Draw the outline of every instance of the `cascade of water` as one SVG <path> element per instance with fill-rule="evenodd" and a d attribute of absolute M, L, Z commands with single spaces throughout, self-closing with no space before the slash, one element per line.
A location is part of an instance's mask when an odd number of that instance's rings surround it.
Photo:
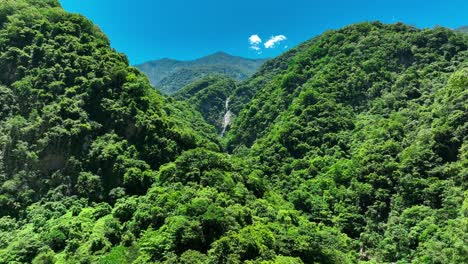
<path fill-rule="evenodd" d="M 221 133 L 220 134 L 221 137 L 223 137 L 231 121 L 232 112 L 229 109 L 230 98 L 227 98 L 225 102 L 225 113 L 223 123 L 223 128 Z"/>

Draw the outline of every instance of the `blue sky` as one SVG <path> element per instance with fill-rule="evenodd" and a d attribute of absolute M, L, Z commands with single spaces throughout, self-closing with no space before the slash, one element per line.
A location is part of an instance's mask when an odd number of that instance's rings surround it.
<path fill-rule="evenodd" d="M 387 23 L 402 22 L 419 27 L 433 27 L 437 25 L 453 28 L 468 24 L 468 0 L 448 0 L 444 1 L 426 0 L 389 0 L 385 1 L 369 0 L 281 0 L 124 0 L 60 0 L 64 8 L 70 12 L 82 14 L 98 25 L 109 37 L 114 48 L 127 54 L 132 64 L 136 64 L 160 58 L 171 58 L 185 60 L 201 57 L 219 51 L 223 51 L 236 55 L 253 58 L 272 57 L 329 29 L 336 29 L 355 22 L 380 20 Z"/>

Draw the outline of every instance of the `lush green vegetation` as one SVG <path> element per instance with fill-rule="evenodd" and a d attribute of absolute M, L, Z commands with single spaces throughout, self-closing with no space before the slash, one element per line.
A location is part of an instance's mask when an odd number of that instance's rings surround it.
<path fill-rule="evenodd" d="M 361 260 L 381 262 L 450 263 L 467 263 L 466 197 L 467 165 L 468 49 L 467 36 L 442 28 L 431 30 L 420 30 L 400 24 L 363 23 L 323 34 L 304 50 L 290 58 L 288 69 L 276 75 L 265 83 L 239 115 L 229 135 L 229 147 L 240 155 L 247 155 L 277 191 L 313 222 L 319 222 L 336 228 L 358 243 Z"/>
<path fill-rule="evenodd" d="M 265 64 L 252 78 L 239 84 L 226 77 L 208 77 L 188 86 L 173 97 L 165 97 L 153 89 L 144 75 L 128 65 L 126 57 L 110 48 L 108 39 L 90 22 L 81 16 L 65 13 L 55 0 L 0 0 L 0 263 L 412 263 L 468 263 L 468 142 L 468 35 L 441 28 L 421 30 L 400 24 L 362 23 L 326 33 Z M 225 140 L 218 140 L 219 113 L 227 97 L 231 98 L 233 110 L 237 117 Z"/>
<path fill-rule="evenodd" d="M 197 111 L 201 113 L 205 120 L 210 124 L 216 127 L 219 135 L 223 128 L 224 115 L 226 111 L 226 101 L 231 97 L 237 86 L 235 81 L 233 79 L 220 75 L 216 75 L 203 78 L 185 87 L 173 95 L 178 100 L 185 101 L 190 105 L 194 107 Z"/>
<path fill-rule="evenodd" d="M 227 54 L 220 52 L 192 61 L 180 61 L 169 59 L 163 59 L 149 62 L 135 66 L 147 75 L 152 85 L 165 94 L 171 95 L 186 86 L 204 77 L 212 75 L 223 75 L 239 81 L 244 80 L 253 75 L 266 60 L 264 59 L 248 59 Z"/>

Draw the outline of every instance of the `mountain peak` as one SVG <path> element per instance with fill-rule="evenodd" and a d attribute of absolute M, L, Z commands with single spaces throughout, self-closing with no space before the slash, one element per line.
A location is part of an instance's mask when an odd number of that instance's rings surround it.
<path fill-rule="evenodd" d="M 210 56 L 225 56 L 234 57 L 234 56 L 227 53 L 223 51 L 219 51 L 214 53 Z"/>

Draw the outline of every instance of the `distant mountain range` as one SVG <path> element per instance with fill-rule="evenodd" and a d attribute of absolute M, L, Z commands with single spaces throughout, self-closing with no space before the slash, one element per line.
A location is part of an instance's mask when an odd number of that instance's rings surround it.
<path fill-rule="evenodd" d="M 225 75 L 236 80 L 244 80 L 253 75 L 267 59 L 249 59 L 231 55 L 223 52 L 217 52 L 217 53 L 191 61 L 181 61 L 170 59 L 162 59 L 148 62 L 135 66 L 147 75 L 152 85 L 165 94 L 172 94 L 189 84 L 208 75 L 217 74 Z"/>
<path fill-rule="evenodd" d="M 456 31 L 458 31 L 468 33 L 468 25 L 464 26 L 463 26 L 456 29 Z"/>

